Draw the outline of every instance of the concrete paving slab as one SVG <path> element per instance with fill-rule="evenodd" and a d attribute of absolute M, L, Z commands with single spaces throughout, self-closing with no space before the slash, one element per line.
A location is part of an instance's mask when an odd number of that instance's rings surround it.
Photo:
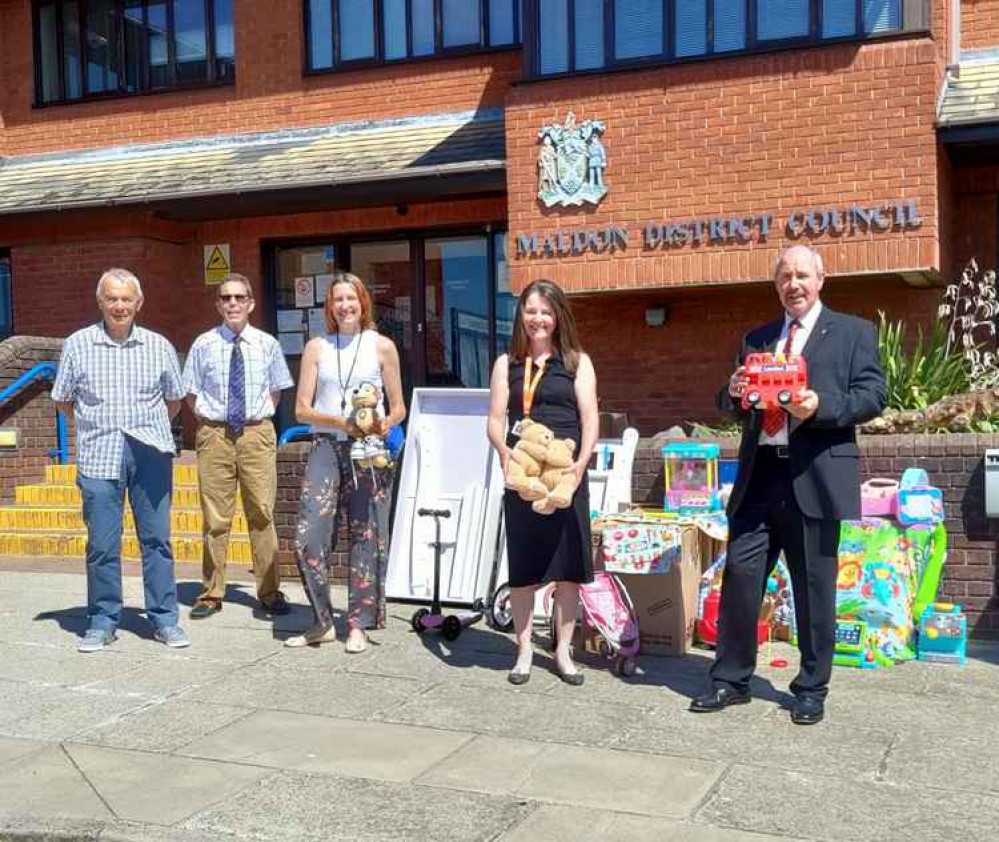
<path fill-rule="evenodd" d="M 695 817 L 698 822 L 755 832 L 794 836 L 826 842 L 884 842 L 889 839 L 910 842 L 937 842 L 958 838 L 965 842 L 993 842 L 999 821 L 999 797 L 995 796 L 889 784 L 775 770 L 764 772 L 757 768 L 734 766 Z"/>
<path fill-rule="evenodd" d="M 804 842 L 792 837 L 747 832 L 726 828 L 695 824 L 685 822 L 677 826 L 675 842 Z M 641 817 L 621 816 L 613 829 L 627 831 L 637 824 L 640 833 L 647 825 Z M 619 835 L 617 839 L 627 839 L 631 842 L 636 838 L 630 835 Z M 651 834 L 648 838 L 649 842 L 654 842 Z"/>
<path fill-rule="evenodd" d="M 421 695 L 429 686 L 408 680 L 355 674 L 325 673 L 318 671 L 302 671 L 294 674 L 294 680 L 290 680 L 288 671 L 272 667 L 268 664 L 259 664 L 236 670 L 214 683 L 184 694 L 184 699 L 236 706 L 363 719 L 371 719 Z"/>
<path fill-rule="evenodd" d="M 417 782 L 424 785 L 492 793 L 515 794 L 520 786 L 528 779 L 533 764 L 541 754 L 552 749 L 549 744 L 508 738 L 479 735 L 446 758 L 429 769 L 418 778 Z"/>
<path fill-rule="evenodd" d="M 931 788 L 987 793 L 999 795 L 999 757 L 996 752 L 996 741 L 979 736 L 953 733 L 944 735 L 906 732 L 899 737 L 887 759 L 884 777 L 885 781 Z"/>
<path fill-rule="evenodd" d="M 43 702 L 48 692 L 47 688 L 18 681 L 10 681 L 0 680 L 0 728 L 28 715 L 37 709 L 39 704 Z"/>
<path fill-rule="evenodd" d="M 84 819 L 107 819 L 113 817 L 113 813 L 62 748 L 53 746 L 26 758 L 23 762 L 0 769 L 0 816 L 30 816 Z"/>
<path fill-rule="evenodd" d="M 118 817 L 131 821 L 170 825 L 181 821 L 196 812 L 234 795 L 267 774 L 266 770 L 254 767 L 90 746 L 74 745 L 65 749 L 93 787 Z"/>
<path fill-rule="evenodd" d="M 12 815 L 8 816 L 0 814 L 0 840 L 22 842 L 98 842 L 112 823 L 99 820 L 71 819 L 55 816 L 46 816 L 34 815 L 22 816 Z"/>
<path fill-rule="evenodd" d="M 417 727 L 358 721 L 280 712 L 260 711 L 193 743 L 179 753 L 188 756 L 273 767 L 400 782 L 411 780 L 458 750 L 472 739 L 472 735 Z"/>
<path fill-rule="evenodd" d="M 827 721 L 815 727 L 805 728 L 792 724 L 787 713 L 781 711 L 775 716 L 764 718 L 738 718 L 730 716 L 731 710 L 715 714 L 685 714 L 679 722 L 668 716 L 660 718 L 658 712 L 647 717 L 638 717 L 611 741 L 613 747 L 630 751 L 699 758 L 727 763 L 734 761 L 763 767 L 824 773 L 831 769 L 837 770 L 837 774 L 874 777 L 887 755 L 892 739 L 892 734 L 841 726 Z"/>
<path fill-rule="evenodd" d="M 594 705 L 586 696 L 585 687 L 571 687 L 561 684 L 553 695 L 530 694 L 511 688 L 504 681 L 495 688 L 448 684 L 435 687 L 421 696 L 379 717 L 387 721 L 525 739 L 593 745 L 605 745 L 636 716 L 641 715 L 645 709 L 636 707 Z"/>
<path fill-rule="evenodd" d="M 956 697 L 975 698 L 986 700 L 999 700 L 999 664 L 975 658 L 968 658 L 963 666 L 923 662 L 918 664 L 924 676 L 924 692 L 931 695 L 942 696 L 951 699 Z"/>
<path fill-rule="evenodd" d="M 499 838 L 506 829 L 519 823 L 534 807 L 520 800 L 361 779 L 332 777 L 296 772 L 280 772 L 186 820 L 182 827 L 243 840 L 322 840 L 326 842 L 394 842 L 423 839 L 439 842 L 483 842 Z M 281 815 L 280 826 L 275 828 L 273 816 Z"/>
<path fill-rule="evenodd" d="M 343 670 L 350 666 L 359 666 L 365 664 L 384 650 L 398 648 L 398 643 L 385 643 L 381 638 L 382 632 L 373 633 L 378 635 L 363 653 L 348 654 L 345 650 L 346 632 L 341 628 L 337 628 L 338 640 L 334 642 L 291 649 L 284 647 L 282 640 L 281 646 L 265 663 L 271 667 L 293 671 L 304 670 L 314 670 L 328 673 Z"/>
<path fill-rule="evenodd" d="M 230 663 L 195 660 L 169 650 L 144 660 L 136 669 L 80 686 L 87 690 L 124 696 L 133 696 L 149 700 L 163 699 L 213 683 L 238 667 Z"/>
<path fill-rule="evenodd" d="M 193 742 L 197 743 L 213 733 L 250 714 L 251 709 L 176 700 L 171 700 L 162 703 L 152 704 L 127 714 L 116 720 L 81 732 L 67 739 L 73 743 L 156 752 L 172 752 Z"/>
<path fill-rule="evenodd" d="M 580 842 L 585 839 L 594 842 L 609 842 L 626 838 L 609 834 L 616 815 L 608 811 L 543 804 L 518 825 L 500 837 L 499 842 L 536 842 L 541 839 L 547 842 Z M 651 822 L 659 827 L 655 842 L 670 842 L 669 828 L 676 823 L 658 818 Z M 632 842 L 635 837 L 627 837 Z"/>
<path fill-rule="evenodd" d="M 528 779 L 516 789 L 519 794 L 533 799 L 681 819 L 690 814 L 718 779 L 725 768 L 723 764 L 686 758 L 644 756 L 606 749 L 564 745 L 558 745 L 539 755 L 532 763 Z"/>
<path fill-rule="evenodd" d="M 45 743 L 35 741 L 14 739 L 0 736 L 0 767 L 17 762 L 22 762 L 24 758 L 47 747 Z"/>
<path fill-rule="evenodd" d="M 4 680 L 63 687 L 75 687 L 112 677 L 133 670 L 144 662 L 119 650 L 117 642 L 103 652 L 82 654 L 75 651 L 77 640 L 75 636 L 65 635 L 60 646 L 31 644 L 0 644 L 0 661 L 3 665 L 3 676 Z"/>
<path fill-rule="evenodd" d="M 111 722 L 131 710 L 135 710 L 147 704 L 144 700 L 118 697 L 113 695 L 80 690 L 52 687 L 37 698 L 31 711 L 11 722 L 0 726 L 0 736 L 5 736 L 52 742 L 66 739 L 86 729 Z"/>

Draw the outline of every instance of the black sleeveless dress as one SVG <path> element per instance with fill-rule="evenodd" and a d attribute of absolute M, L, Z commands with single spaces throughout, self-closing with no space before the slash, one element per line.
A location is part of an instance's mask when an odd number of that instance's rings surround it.
<path fill-rule="evenodd" d="M 505 490 L 504 507 L 510 587 L 523 587 L 556 581 L 591 582 L 593 577 L 588 486 L 585 477 L 574 495 L 571 507 L 557 510 L 552 515 L 539 515 L 533 511 L 532 504 L 521 499 L 516 492 Z M 573 458 L 577 458 L 581 437 L 581 425 L 575 393 L 575 375 L 567 371 L 560 357 L 554 353 L 548 360 L 534 396 L 531 419 L 551 428 L 557 438 L 570 438 L 577 443 Z M 509 387 L 508 419 L 510 430 L 523 416 L 524 363 L 510 362 L 508 379 Z M 508 433 L 507 446 L 513 447 L 518 439 Z"/>

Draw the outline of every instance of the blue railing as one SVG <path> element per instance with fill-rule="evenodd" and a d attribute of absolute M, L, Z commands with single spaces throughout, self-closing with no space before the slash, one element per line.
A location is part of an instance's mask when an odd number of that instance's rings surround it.
<path fill-rule="evenodd" d="M 50 362 L 38 363 L 19 377 L 12 383 L 0 391 L 0 405 L 11 399 L 24 388 L 36 380 L 53 380 L 57 372 L 57 364 Z M 56 410 L 56 421 L 57 447 L 49 451 L 49 455 L 55 457 L 61 465 L 69 462 L 68 436 L 66 420 L 64 414 Z"/>
<path fill-rule="evenodd" d="M 282 446 L 294 440 L 305 438 L 312 434 L 312 430 L 310 426 L 306 425 L 297 425 L 285 429 L 281 434 L 278 440 L 278 446 Z"/>
<path fill-rule="evenodd" d="M 313 432 L 311 426 L 305 425 L 297 425 L 285 429 L 281 434 L 278 440 L 279 447 L 295 440 L 311 436 Z M 405 442 L 405 434 L 401 426 L 392 426 L 386 438 L 386 444 L 393 458 L 397 458 Z"/>

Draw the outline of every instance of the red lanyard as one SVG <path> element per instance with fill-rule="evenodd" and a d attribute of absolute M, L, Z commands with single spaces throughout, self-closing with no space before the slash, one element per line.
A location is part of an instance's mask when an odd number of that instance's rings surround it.
<path fill-rule="evenodd" d="M 523 418 L 529 418 L 533 404 L 534 397 L 536 390 L 545 368 L 545 361 L 539 364 L 537 371 L 532 380 L 531 373 L 533 364 L 533 360 L 529 354 L 525 360 L 525 365 L 523 388 Z"/>

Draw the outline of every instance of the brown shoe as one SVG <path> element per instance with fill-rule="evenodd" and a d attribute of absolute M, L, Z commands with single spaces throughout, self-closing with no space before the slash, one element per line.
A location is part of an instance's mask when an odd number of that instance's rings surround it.
<path fill-rule="evenodd" d="M 192 620 L 205 619 L 221 611 L 223 606 L 222 600 L 214 598 L 200 598 L 195 601 L 190 612 L 190 617 Z"/>

